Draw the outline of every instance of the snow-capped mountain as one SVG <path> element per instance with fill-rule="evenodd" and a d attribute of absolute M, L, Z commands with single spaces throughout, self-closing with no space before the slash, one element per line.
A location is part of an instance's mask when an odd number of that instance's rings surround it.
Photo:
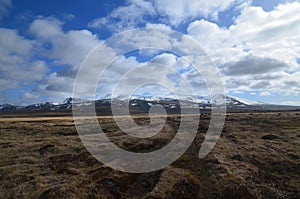
<path fill-rule="evenodd" d="M 67 110 L 71 110 L 74 105 L 75 108 L 79 108 L 83 106 L 95 105 L 97 109 L 97 107 L 101 107 L 106 109 L 110 109 L 111 103 L 120 107 L 125 107 L 125 105 L 129 103 L 129 106 L 133 109 L 137 110 L 146 111 L 152 106 L 156 105 L 160 105 L 169 110 L 174 110 L 172 111 L 180 110 L 180 108 L 198 108 L 201 110 L 211 110 L 212 104 L 219 105 L 226 105 L 228 111 L 258 110 L 283 110 L 300 109 L 300 107 L 290 106 L 274 105 L 257 102 L 232 96 L 219 95 L 214 97 L 206 96 L 197 96 L 197 99 L 191 98 L 186 98 L 178 100 L 170 97 L 153 97 L 135 96 L 130 99 L 129 100 L 125 98 L 103 99 L 95 100 L 95 101 L 69 97 L 60 103 L 53 103 L 49 102 L 43 103 L 39 103 L 26 106 L 16 106 L 9 104 L 0 105 L 0 112 L 33 111 L 48 111 Z"/>
<path fill-rule="evenodd" d="M 39 111 L 52 110 L 67 109 L 71 109 L 72 107 L 72 103 L 81 102 L 83 101 L 79 99 L 74 99 L 70 97 L 68 98 L 66 98 L 63 102 L 59 103 L 53 103 L 49 102 L 33 104 L 25 106 L 17 106 L 9 104 L 0 105 L 0 112 L 5 112 L 22 111 Z M 84 102 L 85 104 L 87 103 L 85 102 Z"/>
<path fill-rule="evenodd" d="M 15 111 L 17 110 L 17 107 L 10 104 L 2 104 L 4 105 L 0 105 L 0 111 L 4 112 Z"/>
<path fill-rule="evenodd" d="M 229 96 L 227 97 L 237 102 L 244 103 L 242 104 L 249 105 L 262 105 L 266 103 L 260 102 L 259 102 L 243 98 L 241 98 L 233 96 Z"/>

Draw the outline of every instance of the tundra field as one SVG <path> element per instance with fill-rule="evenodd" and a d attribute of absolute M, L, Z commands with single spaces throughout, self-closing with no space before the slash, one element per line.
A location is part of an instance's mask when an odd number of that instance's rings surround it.
<path fill-rule="evenodd" d="M 79 137 L 72 116 L 41 115 L 37 117 L 22 115 L 14 115 L 4 114 L 0 115 L 0 198 L 142 198 L 148 199 L 179 198 L 268 198 L 300 198 L 300 112 L 289 111 L 285 112 L 227 113 L 225 125 L 220 138 L 212 152 L 202 159 L 197 156 L 209 124 L 210 114 L 202 114 L 197 135 L 188 150 L 176 161 L 169 166 L 161 170 L 149 173 L 135 174 L 125 173 L 111 169 L 95 159 L 84 147 Z M 167 144 L 175 135 L 180 123 L 180 115 L 169 115 L 166 124 L 160 133 L 148 139 L 139 139 L 126 136 L 116 125 L 113 118 L 109 116 L 99 117 L 100 125 L 111 141 L 121 148 L 136 152 L 145 152 L 157 150 Z M 142 115 L 134 118 L 136 123 L 143 125 L 149 123 L 148 117 Z"/>

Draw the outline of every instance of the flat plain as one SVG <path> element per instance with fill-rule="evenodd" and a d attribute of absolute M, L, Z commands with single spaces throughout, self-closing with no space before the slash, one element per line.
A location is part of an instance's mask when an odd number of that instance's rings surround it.
<path fill-rule="evenodd" d="M 169 166 L 161 170 L 148 173 L 135 174 L 127 173 L 111 169 L 95 159 L 85 148 L 80 139 L 71 116 L 28 116 L 0 115 L 0 198 L 143 198 L 147 199 L 174 198 L 300 198 L 300 112 L 283 112 L 229 113 L 226 117 L 225 125 L 220 138 L 212 152 L 202 159 L 197 156 L 207 130 L 210 119 L 210 114 L 202 114 L 197 134 L 191 146 L 180 158 Z M 136 139 L 126 136 L 116 125 L 112 117 L 99 117 L 101 127 L 113 143 L 126 150 L 137 152 L 146 152 L 159 149 L 172 140 L 180 124 L 180 116 L 174 115 L 168 118 L 165 126 L 159 134 L 147 139 Z M 134 119 L 137 124 L 146 125 L 149 121 L 147 117 L 140 116 Z"/>

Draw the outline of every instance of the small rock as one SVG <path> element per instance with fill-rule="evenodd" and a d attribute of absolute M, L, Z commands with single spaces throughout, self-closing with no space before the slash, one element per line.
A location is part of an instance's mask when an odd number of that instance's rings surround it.
<path fill-rule="evenodd" d="M 47 150 L 45 149 L 52 148 L 55 146 L 52 144 L 48 144 L 40 148 L 40 150 L 39 150 L 41 155 L 44 155 L 44 152 Z"/>
<path fill-rule="evenodd" d="M 260 138 L 264 140 L 270 140 L 279 139 L 281 138 L 277 136 L 272 134 L 267 134 L 269 135 L 265 135 Z"/>
<path fill-rule="evenodd" d="M 236 154 L 232 156 L 232 159 L 241 161 L 242 160 L 242 156 L 240 154 Z"/>

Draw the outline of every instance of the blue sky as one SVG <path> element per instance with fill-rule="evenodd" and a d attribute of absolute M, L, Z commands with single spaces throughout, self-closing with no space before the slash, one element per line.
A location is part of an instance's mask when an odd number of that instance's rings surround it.
<path fill-rule="evenodd" d="M 191 37 L 199 43 L 219 69 L 227 94 L 266 103 L 300 105 L 300 12 L 300 1 L 274 0 L 218 0 L 214 1 L 194 0 L 187 1 L 175 0 L 129 0 L 125 1 L 97 0 L 84 1 L 76 0 L 53 0 L 49 1 L 31 0 L 26 1 L 0 0 L 0 104 L 8 103 L 21 105 L 47 101 L 58 102 L 71 95 L 76 72 L 84 59 L 93 48 L 106 39 L 122 31 L 144 27 L 160 27 L 178 31 Z M 111 68 L 107 73 L 109 77 L 98 92 L 100 97 L 109 94 L 114 83 L 111 79 L 119 79 L 123 71 L 137 65 L 155 61 L 176 68 L 179 74 L 189 79 L 196 86 L 201 82 L 201 78 L 195 78 L 182 60 L 169 52 L 160 52 L 150 56 L 142 56 L 138 52 L 123 57 L 115 68 Z M 166 90 L 149 86 L 142 93 L 160 94 Z M 174 75 L 168 74 L 165 80 L 178 84 Z"/>

